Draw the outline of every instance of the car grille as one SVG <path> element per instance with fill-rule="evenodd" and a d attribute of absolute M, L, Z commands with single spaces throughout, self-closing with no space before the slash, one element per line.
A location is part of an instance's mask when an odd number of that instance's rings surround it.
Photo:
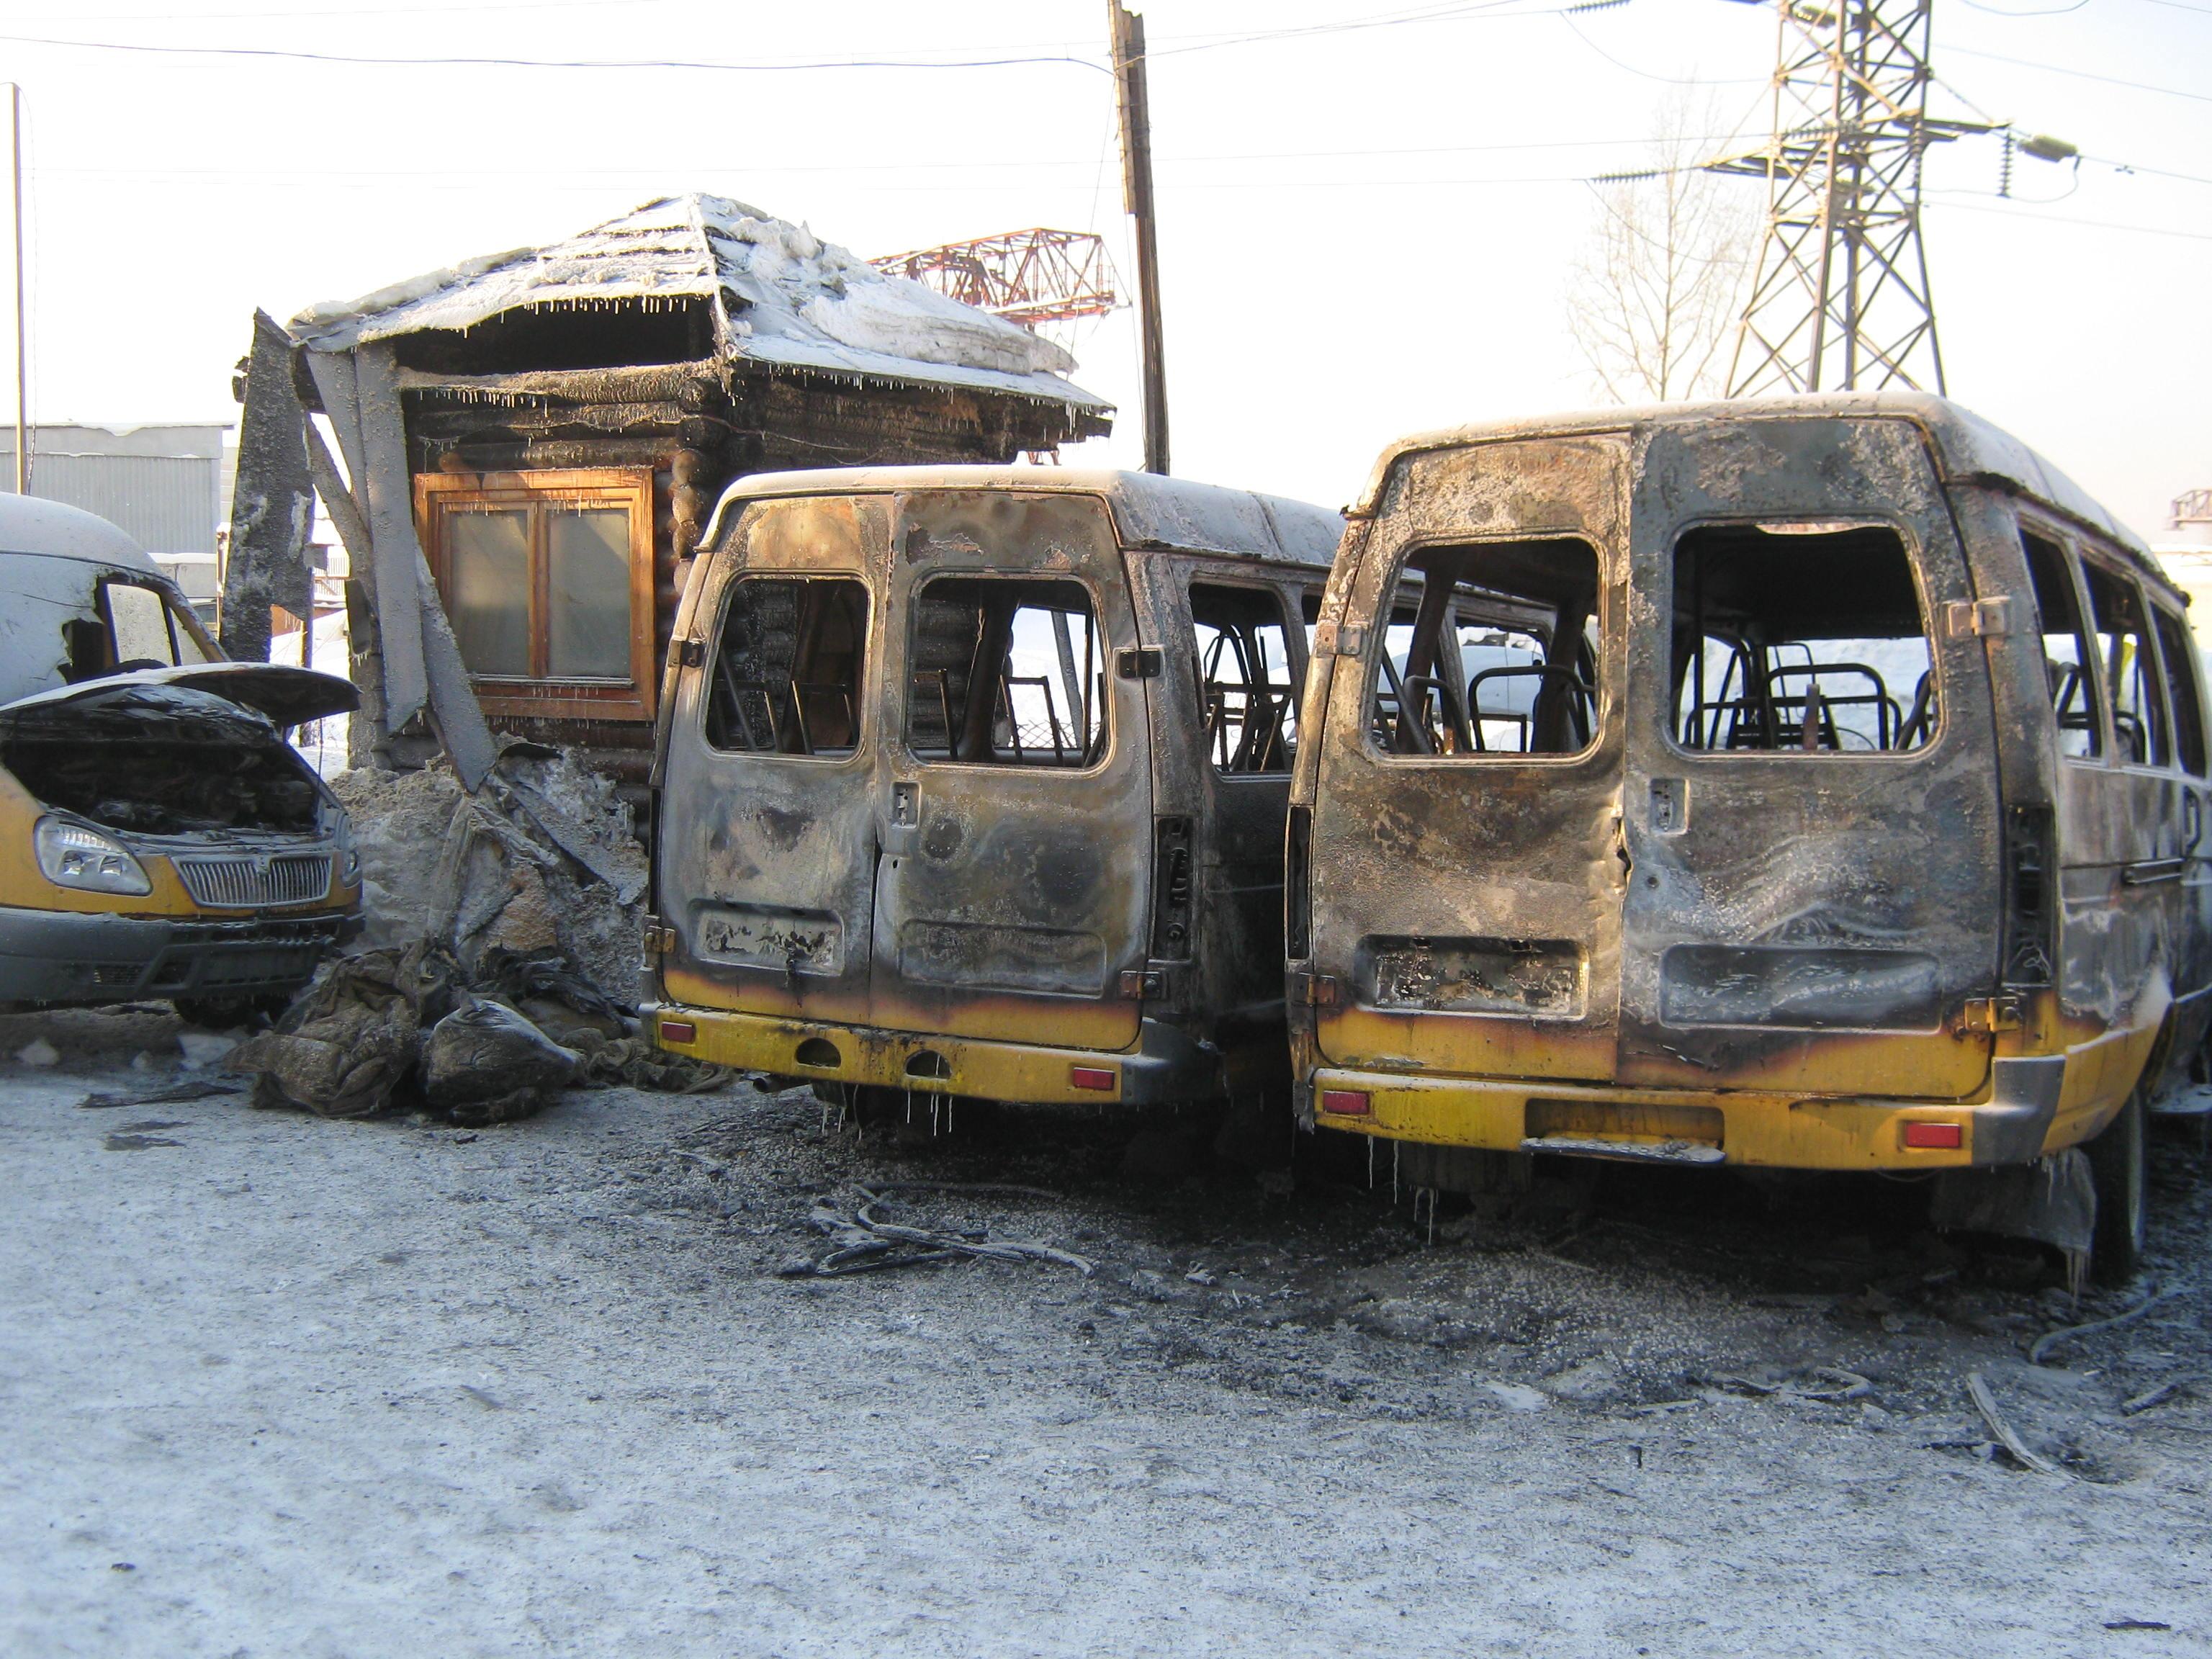
<path fill-rule="evenodd" d="M 275 855 L 271 857 L 219 856 L 179 858 L 173 860 L 188 892 L 199 906 L 216 908 L 259 908 L 308 903 L 325 898 L 331 888 L 331 857 L 328 853 Z"/>

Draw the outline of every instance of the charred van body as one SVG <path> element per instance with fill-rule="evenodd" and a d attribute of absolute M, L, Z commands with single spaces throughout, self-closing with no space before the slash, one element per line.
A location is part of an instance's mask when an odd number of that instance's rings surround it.
<path fill-rule="evenodd" d="M 2100 1259 L 2124 1272 L 2142 1236 L 2143 1110 L 2198 1054 L 2212 1010 L 2212 873 L 2203 845 L 2207 758 L 2200 675 L 2177 592 L 2114 519 L 2017 441 L 1938 398 L 1847 395 L 1611 413 L 1419 437 L 1386 452 L 1346 534 L 1316 636 L 1292 811 L 1287 932 L 1295 1069 L 1307 1121 L 1424 1146 L 1821 1170 L 2038 1171 L 2048 1189 L 2096 1188 Z"/>
<path fill-rule="evenodd" d="M 1036 469 L 911 468 L 749 477 L 726 495 L 687 589 L 660 708 L 655 906 L 645 994 L 664 1047 L 818 1084 L 1017 1101 L 1142 1103 L 1202 1098 L 1285 1080 L 1280 981 L 1281 850 L 1306 630 L 1341 520 L 1308 505 L 1141 475 Z"/>

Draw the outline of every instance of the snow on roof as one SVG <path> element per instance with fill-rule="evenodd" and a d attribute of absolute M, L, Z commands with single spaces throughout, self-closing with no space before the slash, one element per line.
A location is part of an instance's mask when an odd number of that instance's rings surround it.
<path fill-rule="evenodd" d="M 1011 323 L 908 279 L 889 276 L 809 230 L 731 199 L 696 192 L 659 199 L 549 246 L 480 256 L 347 301 L 313 305 L 291 319 L 291 335 L 313 348 L 334 350 L 421 331 L 469 329 L 514 308 L 655 299 L 705 299 L 714 305 L 717 334 L 728 356 L 858 377 L 972 386 L 1104 410 L 1111 404 L 1064 379 L 1075 361 L 1059 347 Z"/>

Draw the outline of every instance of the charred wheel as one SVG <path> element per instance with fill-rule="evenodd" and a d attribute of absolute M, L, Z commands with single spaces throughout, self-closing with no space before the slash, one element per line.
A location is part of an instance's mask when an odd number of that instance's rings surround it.
<path fill-rule="evenodd" d="M 289 994 L 280 992 L 248 994 L 181 996 L 171 1000 L 179 1017 L 191 1025 L 216 1030 L 253 1026 L 264 1020 L 272 1021 L 283 1013 L 291 1000 Z"/>

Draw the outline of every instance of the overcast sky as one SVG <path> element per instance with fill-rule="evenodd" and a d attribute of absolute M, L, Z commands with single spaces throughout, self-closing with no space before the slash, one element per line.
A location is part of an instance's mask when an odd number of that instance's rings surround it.
<path fill-rule="evenodd" d="M 1102 0 L 763 5 L 714 0 L 462 0 L 341 5 L 331 0 L 0 0 L 0 62 L 26 88 L 33 416 L 123 422 L 233 416 L 227 380 L 257 304 L 283 318 L 309 301 L 352 296 L 466 255 L 554 239 L 659 194 L 696 188 L 738 197 L 866 255 L 1034 224 L 1103 230 L 1125 254 Z M 1638 0 L 1568 16 L 1556 0 L 1388 5 L 1385 0 L 1153 0 L 1141 6 L 1150 36 L 1176 471 L 1340 504 L 1385 441 L 1424 428 L 1589 404 L 1592 387 L 1564 324 L 1564 278 L 1598 210 L 1586 177 L 1638 161 L 1662 102 L 1686 82 L 1753 142 L 1763 132 L 1776 27 L 1771 9 L 1728 0 Z M 1928 239 L 1952 394 L 2027 438 L 2147 535 L 2161 531 L 2171 496 L 2212 482 L 2212 0 L 1936 0 L 1937 107 L 2063 137 L 2091 158 L 2077 169 L 2016 161 L 2014 200 L 1998 200 L 1996 140 L 1959 141 L 1930 159 Z M 1133 331 L 1125 313 L 1074 334 L 1081 380 L 1127 411 L 1106 459 L 1138 454 Z M 364 57 L 693 60 L 750 69 L 505 67 L 331 62 L 254 52 Z M 857 59 L 1054 59 L 987 67 L 817 68 Z"/>

